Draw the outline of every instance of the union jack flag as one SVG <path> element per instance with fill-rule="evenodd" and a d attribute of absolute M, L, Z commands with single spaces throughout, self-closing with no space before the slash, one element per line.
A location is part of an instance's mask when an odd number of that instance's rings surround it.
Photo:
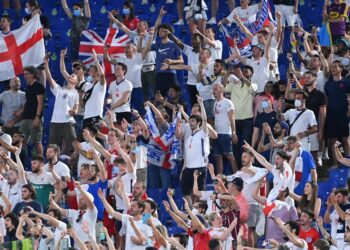
<path fill-rule="evenodd" d="M 80 43 L 79 54 L 83 58 L 83 63 L 88 66 L 93 63 L 92 50 L 93 49 L 95 50 L 101 62 L 102 60 L 105 71 L 105 75 L 109 76 L 113 75 L 114 71 L 114 67 L 109 63 L 103 60 L 104 45 L 109 43 L 110 47 L 108 51 L 111 58 L 124 57 L 125 47 L 127 43 L 130 39 L 127 35 L 123 35 L 118 37 L 116 37 L 118 33 L 118 29 L 112 28 L 108 28 L 105 37 L 103 38 L 93 30 L 87 30 L 82 32 L 82 38 Z"/>

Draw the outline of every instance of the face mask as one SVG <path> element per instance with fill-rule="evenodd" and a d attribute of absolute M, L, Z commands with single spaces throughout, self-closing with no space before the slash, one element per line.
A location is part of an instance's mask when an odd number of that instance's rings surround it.
<path fill-rule="evenodd" d="M 122 11 L 124 15 L 129 15 L 130 13 L 130 9 L 125 8 L 124 7 Z"/>
<path fill-rule="evenodd" d="M 112 176 L 115 176 L 119 174 L 120 170 L 119 166 L 114 165 L 112 169 Z"/>
<path fill-rule="evenodd" d="M 74 9 L 73 11 L 73 15 L 76 16 L 81 16 L 81 11 L 78 9 Z"/>
<path fill-rule="evenodd" d="M 196 215 L 199 214 L 198 209 L 194 208 L 192 209 L 192 213 Z"/>
<path fill-rule="evenodd" d="M 91 77 L 90 75 L 86 77 L 86 79 L 88 82 L 92 82 L 93 78 L 92 80 L 92 75 Z"/>
<path fill-rule="evenodd" d="M 262 101 L 261 103 L 261 107 L 262 109 L 266 109 L 270 106 L 269 105 L 267 101 Z"/>
<path fill-rule="evenodd" d="M 294 106 L 297 108 L 301 106 L 302 104 L 302 102 L 300 100 L 296 99 L 294 103 Z"/>
<path fill-rule="evenodd" d="M 116 23 L 113 23 L 112 26 L 112 28 L 117 29 L 118 27 Z"/>
<path fill-rule="evenodd" d="M 28 16 L 29 15 L 31 14 L 31 10 L 27 7 L 25 8 L 25 12 Z"/>
<path fill-rule="evenodd" d="M 350 61 L 349 58 L 344 58 L 342 59 L 342 63 L 344 66 L 348 66 Z"/>

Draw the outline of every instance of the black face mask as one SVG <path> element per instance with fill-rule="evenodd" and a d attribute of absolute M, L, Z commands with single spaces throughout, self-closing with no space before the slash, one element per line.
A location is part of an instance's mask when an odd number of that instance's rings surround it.
<path fill-rule="evenodd" d="M 283 238 L 285 241 L 289 241 L 289 238 L 287 236 L 283 236 Z"/>

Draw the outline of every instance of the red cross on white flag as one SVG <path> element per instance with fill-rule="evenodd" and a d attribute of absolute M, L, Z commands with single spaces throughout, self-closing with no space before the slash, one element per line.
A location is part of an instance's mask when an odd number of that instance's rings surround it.
<path fill-rule="evenodd" d="M 30 19 L 27 23 L 20 28 L 11 32 L 10 34 L 0 36 L 0 81 L 8 80 L 23 73 L 23 68 L 27 66 L 34 66 L 36 67 L 43 63 L 43 60 L 45 56 L 45 50 L 44 43 L 42 26 L 40 20 L 39 15 L 35 15 L 34 17 Z"/>

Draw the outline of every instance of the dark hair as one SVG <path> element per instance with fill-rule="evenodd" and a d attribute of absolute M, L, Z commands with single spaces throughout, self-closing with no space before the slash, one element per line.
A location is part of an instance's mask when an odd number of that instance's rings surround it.
<path fill-rule="evenodd" d="M 288 155 L 285 151 L 281 150 L 277 152 L 276 155 L 277 155 L 283 159 L 285 160 L 289 160 L 290 157 Z"/>
<path fill-rule="evenodd" d="M 210 28 L 206 28 L 206 30 L 211 30 L 214 34 L 215 36 L 216 34 L 216 30 L 212 27 L 208 27 Z"/>
<path fill-rule="evenodd" d="M 216 63 L 220 64 L 224 69 L 225 66 L 225 61 L 221 59 L 215 59 L 215 63 Z"/>
<path fill-rule="evenodd" d="M 315 247 L 319 249 L 320 250 L 329 250 L 330 248 L 330 244 L 327 240 L 323 239 L 320 239 L 316 241 L 313 245 Z"/>
<path fill-rule="evenodd" d="M 135 10 L 134 3 L 133 5 L 132 1 L 125 1 L 123 4 L 123 8 L 124 6 L 130 9 L 129 19 L 130 17 L 130 19 L 134 19 L 135 17 L 134 8 Z"/>
<path fill-rule="evenodd" d="M 212 55 L 211 50 L 207 48 L 203 48 L 200 50 L 203 50 L 207 52 L 210 56 Z"/>
<path fill-rule="evenodd" d="M 291 231 L 295 230 L 295 234 L 298 235 L 299 235 L 300 229 L 298 223 L 294 221 L 287 221 L 286 224 L 290 226 L 290 231 L 293 232 Z"/>
<path fill-rule="evenodd" d="M 303 97 L 304 99 L 308 99 L 309 96 L 304 90 L 298 89 L 299 90 L 295 90 L 295 95 L 303 95 Z"/>
<path fill-rule="evenodd" d="M 254 154 L 249 150 L 244 150 L 242 154 L 244 153 L 249 154 L 250 157 L 254 157 Z"/>
<path fill-rule="evenodd" d="M 194 103 L 192 106 L 193 109 L 194 107 L 199 109 L 199 112 L 201 112 L 201 108 L 199 104 L 198 103 Z"/>
<path fill-rule="evenodd" d="M 176 91 L 174 92 L 180 93 L 181 91 L 181 89 L 179 85 L 174 84 L 170 86 L 169 85 L 169 89 L 173 89 Z"/>
<path fill-rule="evenodd" d="M 125 75 L 127 72 L 127 65 L 123 63 L 119 62 L 118 62 L 114 65 L 116 68 L 117 65 L 121 66 L 124 73 Z"/>
<path fill-rule="evenodd" d="M 117 158 L 115 158 L 114 162 L 118 164 L 126 164 L 125 160 L 123 158 L 119 157 Z"/>
<path fill-rule="evenodd" d="M 203 41 L 203 37 L 200 35 L 196 33 L 192 35 L 192 40 L 196 40 L 194 39 L 198 38 L 202 41 Z"/>
<path fill-rule="evenodd" d="M 253 67 L 252 67 L 248 65 L 244 65 L 242 68 L 242 70 L 245 69 L 250 70 L 252 74 L 254 74 L 254 70 Z"/>
<path fill-rule="evenodd" d="M 202 123 L 202 119 L 201 116 L 192 114 L 191 116 L 190 114 L 189 121 L 190 119 L 194 119 L 198 122 L 196 123 L 199 123 L 200 127 Z"/>
<path fill-rule="evenodd" d="M 208 244 L 210 250 L 220 250 L 220 248 L 222 245 L 220 240 L 216 238 L 214 238 L 210 240 Z"/>
<path fill-rule="evenodd" d="M 307 199 L 307 195 L 305 194 L 302 195 L 301 200 L 299 206 L 299 207 L 301 210 L 308 209 L 312 211 L 314 211 L 315 207 L 315 204 L 318 197 L 318 188 L 317 183 L 313 182 L 306 182 L 309 183 L 311 185 L 312 189 L 312 195 L 311 200 L 309 200 Z"/>
<path fill-rule="evenodd" d="M 29 74 L 33 75 L 35 79 L 38 79 L 37 70 L 34 66 L 26 66 L 28 67 L 24 67 L 24 71 L 27 71 Z"/>
<path fill-rule="evenodd" d="M 41 155 L 36 155 L 32 157 L 31 161 L 38 161 L 42 163 L 46 162 L 45 161 L 44 157 Z"/>
<path fill-rule="evenodd" d="M 306 74 L 310 74 L 312 77 L 317 78 L 317 74 L 315 72 L 311 71 L 307 71 L 303 74 L 305 75 Z"/>
<path fill-rule="evenodd" d="M 145 207 L 144 201 L 137 199 L 133 199 L 132 202 L 136 202 L 138 207 L 142 209 L 141 212 L 142 213 L 144 211 Z"/>
<path fill-rule="evenodd" d="M 35 200 L 36 198 L 36 192 L 34 188 L 31 184 L 25 184 L 22 186 L 22 190 L 24 188 L 28 190 L 31 194 L 31 199 Z"/>
<path fill-rule="evenodd" d="M 18 217 L 13 213 L 12 212 L 4 216 L 4 219 L 8 219 L 6 218 L 10 219 L 11 222 L 14 226 L 16 228 L 18 227 L 19 221 Z"/>
<path fill-rule="evenodd" d="M 204 210 L 204 212 L 205 214 L 208 208 L 208 205 L 206 201 L 204 200 L 199 200 L 198 203 L 198 207 Z"/>
<path fill-rule="evenodd" d="M 153 211 L 151 214 L 154 215 L 157 210 L 157 205 L 154 201 L 150 199 L 146 199 L 144 202 L 144 203 L 148 203 Z"/>
<path fill-rule="evenodd" d="M 168 24 L 162 24 L 158 26 L 158 31 L 161 29 L 165 29 L 169 31 L 170 33 L 174 33 L 174 31 L 173 27 Z"/>
<path fill-rule="evenodd" d="M 313 220 L 315 216 L 314 217 L 314 212 L 309 209 L 305 209 L 301 210 L 301 213 L 305 213 L 306 214 Z"/>
<path fill-rule="evenodd" d="M 40 8 L 40 6 L 37 0 L 28 0 L 27 3 L 28 3 L 30 7 L 34 7 L 36 9 Z"/>
<path fill-rule="evenodd" d="M 294 143 L 298 140 L 296 136 L 290 136 L 288 137 L 287 137 L 286 141 L 292 141 Z"/>
<path fill-rule="evenodd" d="M 345 188 L 339 188 L 341 189 L 337 189 L 335 192 L 335 196 L 336 195 L 339 193 L 340 193 L 344 196 L 348 196 L 349 195 L 349 191 Z"/>
<path fill-rule="evenodd" d="M 79 9 L 83 9 L 83 4 L 78 2 L 75 3 L 71 6 L 74 7 L 75 6 L 81 8 Z"/>
<path fill-rule="evenodd" d="M 12 23 L 12 20 L 10 16 L 6 14 L 4 14 L 0 17 L 5 19 L 10 23 Z"/>
<path fill-rule="evenodd" d="M 286 187 L 285 190 L 281 191 L 284 193 L 285 193 L 285 197 L 288 197 L 290 192 L 288 187 Z"/>
<path fill-rule="evenodd" d="M 340 60 L 335 60 L 331 63 L 335 63 L 342 69 L 344 69 L 344 66 Z"/>
<path fill-rule="evenodd" d="M 50 209 L 48 209 L 47 213 L 51 212 L 55 215 L 54 216 L 57 220 L 61 220 L 62 218 L 60 210 L 52 208 Z"/>
<path fill-rule="evenodd" d="M 54 144 L 49 144 L 47 148 L 48 150 L 48 148 L 52 148 L 53 149 L 55 153 L 59 155 L 60 153 L 60 147 L 58 145 Z"/>

